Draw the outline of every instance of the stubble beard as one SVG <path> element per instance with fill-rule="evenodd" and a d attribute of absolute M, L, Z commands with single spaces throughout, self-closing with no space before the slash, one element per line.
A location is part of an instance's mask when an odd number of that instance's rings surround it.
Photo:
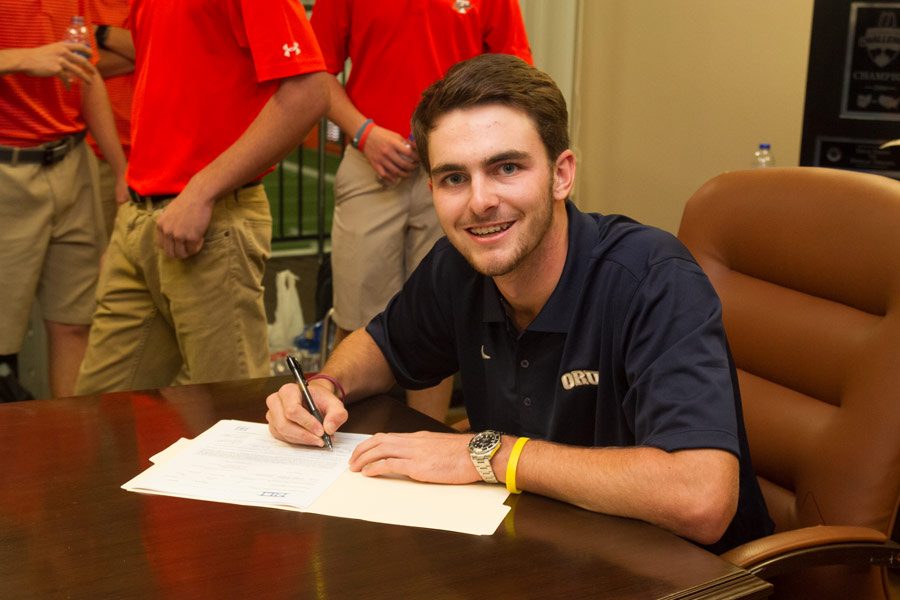
<path fill-rule="evenodd" d="M 478 254 L 474 251 L 463 252 L 468 263 L 480 274 L 491 277 L 497 277 L 506 275 L 521 267 L 534 253 L 546 236 L 551 226 L 553 218 L 552 178 L 543 202 L 539 203 L 540 211 L 535 213 L 526 231 L 519 235 L 516 246 L 508 259 L 498 258 L 488 258 L 479 262 L 475 259 Z"/>

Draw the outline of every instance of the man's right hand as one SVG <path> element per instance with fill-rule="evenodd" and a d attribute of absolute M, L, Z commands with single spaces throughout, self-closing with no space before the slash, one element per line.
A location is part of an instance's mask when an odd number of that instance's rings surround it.
<path fill-rule="evenodd" d="M 411 175 L 419 168 L 419 158 L 414 144 L 393 131 L 374 125 L 363 146 L 363 152 L 381 181 L 388 185 L 392 185 L 396 182 Z"/>
<path fill-rule="evenodd" d="M 73 42 L 62 41 L 33 48 L 19 49 L 20 54 L 20 70 L 29 75 L 41 77 L 48 77 L 59 76 L 67 86 L 71 81 L 72 77 L 76 77 L 90 84 L 97 71 L 88 59 L 78 53 L 86 50 L 84 45 Z"/>
<path fill-rule="evenodd" d="M 319 422 L 303 405 L 299 388 L 296 383 L 285 384 L 275 393 L 268 396 L 266 402 L 268 409 L 266 416 L 270 431 L 274 438 L 290 443 L 323 447 L 322 435 L 326 432 L 331 436 L 347 421 L 348 414 L 342 401 L 324 385 L 330 385 L 323 381 L 321 385 L 316 381 L 309 384 L 310 395 L 323 416 L 323 424 Z"/>

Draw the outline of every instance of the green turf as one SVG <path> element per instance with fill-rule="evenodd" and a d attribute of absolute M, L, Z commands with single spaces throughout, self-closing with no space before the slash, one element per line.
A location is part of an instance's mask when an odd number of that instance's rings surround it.
<path fill-rule="evenodd" d="M 299 149 L 285 158 L 277 169 L 265 177 L 263 181 L 270 203 L 273 220 L 273 250 L 282 250 L 305 246 L 317 239 L 317 211 L 318 159 L 316 150 Z M 334 201 L 333 178 L 341 157 L 325 154 L 325 169 L 326 174 L 325 191 L 324 229 L 326 236 L 330 234 Z M 301 152 L 305 174 L 298 169 L 298 157 Z M 298 193 L 302 182 L 302 195 Z M 302 209 L 302 222 L 298 217 Z"/>

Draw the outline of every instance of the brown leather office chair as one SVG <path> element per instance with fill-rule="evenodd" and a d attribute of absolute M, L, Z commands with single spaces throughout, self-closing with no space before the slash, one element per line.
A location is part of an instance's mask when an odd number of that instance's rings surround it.
<path fill-rule="evenodd" d="M 727 173 L 708 182 L 687 201 L 678 235 L 706 271 L 722 300 L 725 326 L 738 371 L 752 459 L 777 533 L 727 552 L 724 557 L 774 583 L 778 598 L 900 598 L 900 525 L 897 518 L 900 499 L 900 182 L 880 176 L 818 168 L 777 168 Z"/>

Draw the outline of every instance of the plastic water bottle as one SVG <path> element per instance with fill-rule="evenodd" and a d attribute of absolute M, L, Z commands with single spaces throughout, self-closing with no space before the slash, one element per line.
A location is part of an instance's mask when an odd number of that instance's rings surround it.
<path fill-rule="evenodd" d="M 771 151 L 770 143 L 760 143 L 757 150 L 754 153 L 754 158 L 751 165 L 754 168 L 760 168 L 773 167 L 775 166 L 774 157 Z"/>
<path fill-rule="evenodd" d="M 79 15 L 72 16 L 66 35 L 65 41 L 77 43 L 85 46 L 86 49 L 75 51 L 86 58 L 90 58 L 91 54 L 89 31 L 86 25 L 84 17 Z"/>

